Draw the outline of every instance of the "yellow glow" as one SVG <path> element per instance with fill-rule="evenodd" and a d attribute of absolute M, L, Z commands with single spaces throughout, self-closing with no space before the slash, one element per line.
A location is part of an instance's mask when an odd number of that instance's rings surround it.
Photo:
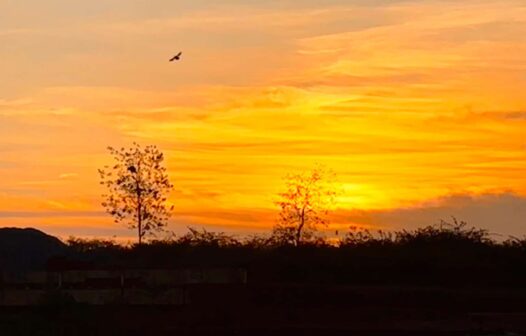
<path fill-rule="evenodd" d="M 349 0 L 349 4 L 316 9 L 298 4 L 294 11 L 271 6 L 250 9 L 240 3 L 212 9 L 198 7 L 182 14 L 149 16 L 137 8 L 118 8 L 131 15 L 110 14 L 93 19 L 81 15 L 67 31 L 48 22 L 33 22 L 26 17 L 33 9 L 11 3 L 12 20 L 0 26 L 0 45 L 21 45 L 1 52 L 0 73 L 14 80 L 0 82 L 0 212 L 24 212 L 32 216 L 0 216 L 1 225 L 42 225 L 59 233 L 73 232 L 71 228 L 87 228 L 80 235 L 96 234 L 99 227 L 113 228 L 112 220 L 102 215 L 72 217 L 74 213 L 101 212 L 97 170 L 110 160 L 104 147 L 127 145 L 134 141 L 158 145 L 166 154 L 169 171 L 176 188 L 169 202 L 177 207 L 172 229 L 201 224 L 222 228 L 240 228 L 244 231 L 268 229 L 274 222 L 276 210 L 273 201 L 283 186 L 282 177 L 288 172 L 310 168 L 319 162 L 335 171 L 344 193 L 338 196 L 336 225 L 344 226 L 354 222 L 346 213 L 351 210 L 379 211 L 417 207 L 436 199 L 459 194 L 475 195 L 509 193 L 526 196 L 526 8 L 521 1 L 448 2 L 430 1 L 361 6 Z M 40 41 L 42 35 L 53 37 L 56 44 L 39 60 L 23 56 L 34 54 L 28 41 Z M 185 43 L 182 62 L 168 65 L 166 43 Z M 68 217 L 37 214 L 57 211 L 73 214 Z M 47 13 L 61 22 L 70 14 Z M 11 69 L 21 70 L 18 77 Z"/>

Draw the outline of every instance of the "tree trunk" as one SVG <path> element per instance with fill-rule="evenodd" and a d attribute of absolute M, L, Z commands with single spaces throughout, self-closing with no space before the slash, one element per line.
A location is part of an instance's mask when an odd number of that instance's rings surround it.
<path fill-rule="evenodd" d="M 296 240 L 295 245 L 298 246 L 300 245 L 301 239 L 301 235 L 303 228 L 305 224 L 305 208 L 303 208 L 300 215 L 300 224 L 298 227 L 296 234 Z"/>
<path fill-rule="evenodd" d="M 142 229 L 142 206 L 140 180 L 140 161 L 138 164 L 138 169 L 136 175 L 136 181 L 137 203 L 137 216 L 138 238 L 138 242 L 140 246 L 142 243 L 143 232 Z"/>
<path fill-rule="evenodd" d="M 142 244 L 142 235 L 143 237 L 142 228 L 142 221 L 141 204 L 141 200 L 140 191 L 137 196 L 137 219 L 138 237 L 138 241 L 139 245 Z"/>
<path fill-rule="evenodd" d="M 142 243 L 142 235 L 143 237 L 142 228 L 141 210 L 140 202 L 138 205 L 137 213 L 138 211 L 138 226 L 137 224 L 138 230 L 138 242 L 140 246 Z M 140 196 L 139 195 L 138 200 L 140 200 Z"/>

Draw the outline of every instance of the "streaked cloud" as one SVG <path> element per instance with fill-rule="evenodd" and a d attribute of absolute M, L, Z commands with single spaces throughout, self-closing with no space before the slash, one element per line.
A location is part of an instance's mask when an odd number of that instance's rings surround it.
<path fill-rule="evenodd" d="M 346 193 L 340 198 L 341 214 L 355 208 L 372 214 L 375 224 L 398 227 L 405 219 L 410 226 L 415 218 L 448 217 L 451 203 L 461 202 L 467 217 L 481 205 L 499 215 L 504 204 L 526 196 L 526 136 L 525 130 L 526 49 L 526 7 L 522 1 L 350 1 L 330 0 L 322 6 L 316 0 L 218 3 L 208 0 L 182 2 L 111 0 L 100 2 L 49 0 L 45 4 L 35 1 L 5 2 L 0 5 L 0 74 L 9 81 L 0 81 L 0 211 L 42 214 L 42 224 L 36 223 L 37 215 L 15 219 L 20 224 L 55 226 L 54 232 L 73 230 L 85 234 L 102 227 L 113 228 L 109 218 L 81 215 L 101 211 L 96 169 L 107 162 L 106 145 L 125 145 L 135 141 L 156 144 L 167 154 L 169 171 L 176 187 L 172 198 L 177 210 L 172 227 L 177 230 L 191 224 L 258 232 L 273 225 L 273 198 L 282 186 L 281 176 L 290 171 L 307 168 L 319 161 L 335 170 Z M 425 212 L 425 217 L 413 208 L 437 198 L 448 204 Z M 501 232 L 517 232 L 519 217 L 509 216 L 511 222 L 502 222 Z M 173 52 L 183 50 L 183 60 L 176 64 L 166 62 Z M 78 221 L 48 212 L 78 213 Z M 455 195 L 470 195 L 472 202 L 462 202 Z M 0 224 L 7 225 L 16 218 L 2 217 Z"/>
<path fill-rule="evenodd" d="M 438 224 L 442 220 L 451 223 L 455 217 L 458 221 L 466 221 L 469 225 L 488 230 L 496 240 L 508 239 L 510 235 L 520 238 L 525 237 L 524 220 L 526 213 L 526 198 L 511 194 L 503 194 L 463 195 L 453 195 L 431 201 L 421 205 L 410 208 L 368 212 L 358 211 L 350 212 L 346 215 L 340 215 L 342 221 L 352 221 L 358 226 L 362 225 L 373 228 L 388 229 L 413 229 L 424 226 Z"/>

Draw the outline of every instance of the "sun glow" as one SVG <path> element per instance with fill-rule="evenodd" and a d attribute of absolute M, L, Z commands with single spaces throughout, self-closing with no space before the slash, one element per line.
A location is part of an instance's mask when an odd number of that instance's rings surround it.
<path fill-rule="evenodd" d="M 526 7 L 519 1 L 439 2 L 435 1 L 379 3 L 365 6 L 359 1 L 327 5 L 322 8 L 298 2 L 289 9 L 273 5 L 248 7 L 235 0 L 230 6 L 170 5 L 153 0 L 149 10 L 110 0 L 103 14 L 90 17 L 71 3 L 64 4 L 63 12 L 39 4 L 33 9 L 22 3 L 0 4 L 0 13 L 10 13 L 8 20 L 0 20 L 1 76 L 13 80 L 0 82 L 0 214 L 1 225 L 42 225 L 56 233 L 89 235 L 104 225 L 112 233 L 125 234 L 102 213 L 96 169 L 109 162 L 105 147 L 127 145 L 134 141 L 158 145 L 165 153 L 175 190 L 169 201 L 176 209 L 172 229 L 183 229 L 188 225 L 205 225 L 221 229 L 266 230 L 276 221 L 275 195 L 283 188 L 283 176 L 289 172 L 310 169 L 318 162 L 334 170 L 343 189 L 335 204 L 337 222 L 387 226 L 401 222 L 377 221 L 374 213 L 416 208 L 457 195 L 479 196 L 508 194 L 526 198 L 526 99 Z M 163 56 L 174 51 L 165 49 L 175 41 L 184 49 L 181 61 L 176 64 L 165 62 Z M 356 217 L 352 211 L 370 212 L 366 219 Z M 96 14 L 98 4 L 86 4 Z M 42 12 L 36 20 L 30 13 Z M 53 44 L 42 48 L 42 40 Z"/>

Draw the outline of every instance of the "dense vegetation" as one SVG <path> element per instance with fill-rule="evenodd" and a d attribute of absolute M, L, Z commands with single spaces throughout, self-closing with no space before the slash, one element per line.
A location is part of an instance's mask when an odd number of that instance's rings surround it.
<path fill-rule="evenodd" d="M 254 237 L 239 239 L 225 234 L 191 229 L 186 235 L 141 245 L 121 246 L 110 241 L 71 239 L 67 242 L 68 254 L 54 258 L 47 265 L 51 268 L 168 268 L 193 267 L 242 267 L 248 269 L 250 281 L 254 283 L 272 282 L 309 283 L 372 284 L 392 285 L 405 284 L 409 285 L 490 286 L 506 285 L 521 286 L 526 283 L 526 239 L 513 238 L 498 242 L 485 230 L 469 227 L 466 223 L 454 221 L 411 231 L 385 232 L 373 232 L 355 229 L 350 231 L 339 242 L 329 242 L 320 238 L 304 242 L 299 246 L 282 237 Z"/>

